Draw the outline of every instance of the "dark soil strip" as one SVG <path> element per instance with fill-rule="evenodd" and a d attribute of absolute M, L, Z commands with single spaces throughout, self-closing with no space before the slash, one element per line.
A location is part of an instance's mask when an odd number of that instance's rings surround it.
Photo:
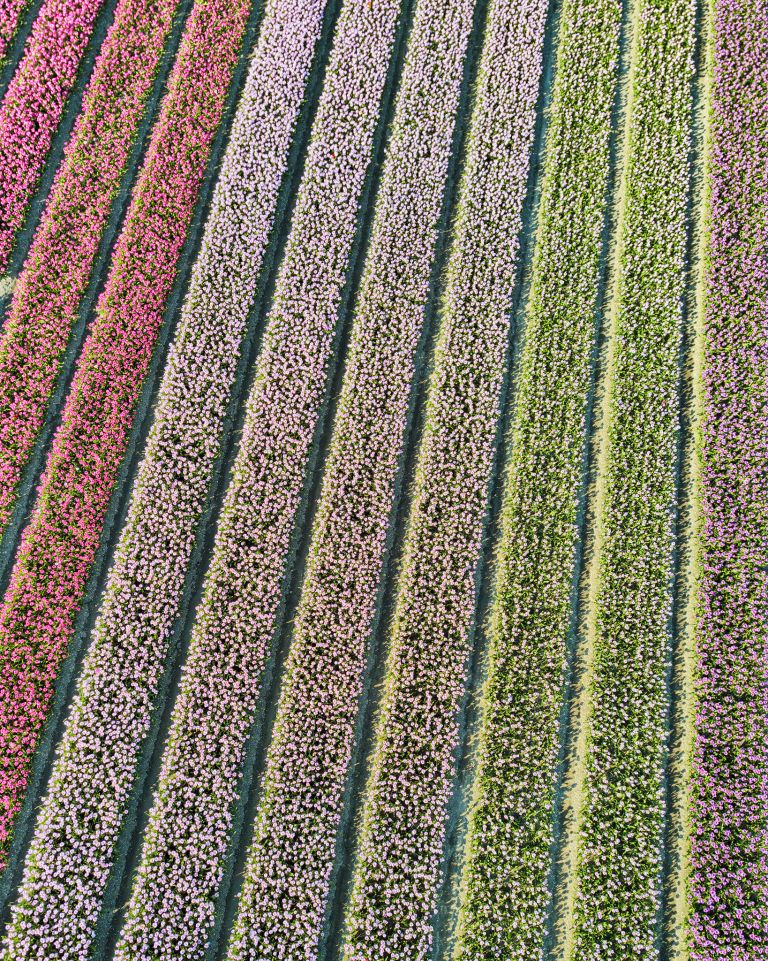
<path fill-rule="evenodd" d="M 48 720 L 37 748 L 24 803 L 17 822 L 7 868 L 0 881 L 0 937 L 8 921 L 10 905 L 16 895 L 34 824 L 35 811 L 45 793 L 55 752 L 75 688 L 75 683 L 95 621 L 111 561 L 127 511 L 131 491 L 151 423 L 151 413 L 168 345 L 175 330 L 181 304 L 186 295 L 191 267 L 197 255 L 215 181 L 260 18 L 261 3 L 256 3 L 248 22 L 238 64 L 234 72 L 219 128 L 213 143 L 185 244 L 180 257 L 173 288 L 169 296 L 153 356 L 137 406 L 134 423 L 107 513 L 98 550 L 84 593 L 83 603 L 77 618 L 67 658 L 61 665 Z M 101 953 L 97 950 L 93 956 L 101 958 Z M 117 860 L 125 856 L 121 850 Z"/>
<path fill-rule="evenodd" d="M 34 507 L 36 490 L 53 436 L 61 421 L 61 413 L 73 379 L 77 360 L 98 299 L 106 283 L 114 247 L 121 231 L 128 208 L 130 195 L 143 163 L 150 140 L 150 132 L 157 117 L 168 79 L 192 4 L 192 0 L 183 0 L 174 17 L 175 22 L 158 67 L 158 73 L 145 109 L 119 190 L 112 203 L 109 217 L 104 228 L 88 286 L 70 335 L 55 387 L 50 399 L 44 423 L 21 479 L 13 512 L 0 540 L 0 596 L 5 594 L 22 533 Z"/>

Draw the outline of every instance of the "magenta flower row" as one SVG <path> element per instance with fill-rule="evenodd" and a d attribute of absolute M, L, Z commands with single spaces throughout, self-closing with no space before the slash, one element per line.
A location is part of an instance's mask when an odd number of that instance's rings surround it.
<path fill-rule="evenodd" d="M 393 502 L 412 392 L 415 358 L 421 339 L 462 75 L 474 5 L 472 0 L 417 0 L 374 214 L 372 233 L 354 313 L 342 392 L 323 478 L 322 492 L 312 539 L 258 812 L 256 838 L 248 856 L 230 958 L 263 958 L 275 940 L 283 946 L 286 958 L 306 958 L 316 952 L 328 900 L 331 872 Z M 192 770 L 187 738 L 179 743 L 185 783 L 198 780 L 203 771 L 219 770 L 223 743 L 231 769 L 237 772 L 259 689 L 252 665 L 265 663 L 274 624 L 277 571 L 270 559 L 272 510 L 266 515 L 270 528 L 257 516 L 270 502 L 262 493 L 270 476 L 267 463 L 254 495 L 246 492 L 253 521 L 241 510 L 223 538 L 219 571 L 227 571 L 227 559 L 239 552 L 244 561 L 236 573 L 216 581 L 217 607 L 202 609 L 208 631 L 205 658 L 198 657 L 186 688 L 211 750 L 195 756 Z M 223 837 L 238 783 L 233 778 L 226 788 L 183 811 L 184 825 L 199 817 L 208 826 L 221 823 Z M 243 640 L 227 652 L 230 675 L 222 672 L 215 688 L 208 681 L 231 635 Z M 223 615 L 225 597 L 243 596 L 242 615 L 235 626 Z M 251 448 L 253 432 L 245 449 L 257 458 L 265 444 Z M 191 715 L 184 713 L 178 727 L 190 731 Z M 193 831 L 187 845 L 192 855 L 199 833 Z M 293 491 L 301 489 L 298 472 L 290 481 Z M 232 674 L 249 687 L 232 686 Z M 241 718 L 233 731 L 232 716 Z"/>
<path fill-rule="evenodd" d="M 376 721 L 374 747 L 358 838 L 358 854 L 345 926 L 344 961 L 403 961 L 430 956 L 446 829 L 447 809 L 454 782 L 460 703 L 463 696 L 475 604 L 478 565 L 500 409 L 500 398 L 508 356 L 510 310 L 541 78 L 543 41 L 548 5 L 544 0 L 493 0 L 488 13 L 455 226 L 426 415 L 387 658 L 383 702 Z"/>
<path fill-rule="evenodd" d="M 768 618 L 768 416 L 766 319 L 768 315 L 768 221 L 765 214 L 768 191 L 768 7 L 757 0 L 716 0 L 713 16 L 713 77 L 708 174 L 710 219 L 705 278 L 700 499 L 701 518 L 697 704 L 691 812 L 691 958 L 695 961 L 748 961 L 768 955 L 768 703 L 766 629 Z"/>
<path fill-rule="evenodd" d="M 226 0 L 201 0 L 196 5 L 169 82 L 169 87 L 115 252 L 109 276 L 85 344 L 39 488 L 36 507 L 24 534 L 0 612 L 0 798 L 0 850 L 6 851 L 14 819 L 25 790 L 31 758 L 52 697 L 57 671 L 71 638 L 73 623 L 92 564 L 135 410 L 172 284 L 242 39 L 249 6 L 244 0 L 235 7 Z"/>
<path fill-rule="evenodd" d="M 18 29 L 24 11 L 29 6 L 30 0 L 0 0 L 0 66 Z"/>
<path fill-rule="evenodd" d="M 236 376 L 238 360 L 275 215 L 281 185 L 324 16 L 325 0 L 269 0 L 215 191 L 201 247 L 160 388 L 154 420 L 73 707 L 33 839 L 18 900 L 9 929 L 8 957 L 87 958 L 139 757 L 146 739 L 199 520 L 221 444 L 222 428 Z M 185 68 L 235 49 L 248 4 L 203 4 L 195 14 L 194 32 L 187 38 Z M 190 926 L 167 944 L 172 957 L 183 957 L 207 932 L 190 919 Z M 210 46 L 202 44 L 198 30 L 208 23 Z M 188 104 L 179 104 L 174 116 L 189 116 Z M 232 33 L 225 48 L 221 30 L 227 24 Z M 151 921 L 163 926 L 164 907 Z M 43 938 L 44 919 L 56 917 Z M 189 92 L 204 103 L 199 90 Z"/>
<path fill-rule="evenodd" d="M 103 231 L 120 183 L 164 46 L 171 27 L 176 0 L 121 0 L 84 97 L 82 112 L 69 141 L 23 271 L 19 279 L 0 338 L 0 532 L 6 524 L 12 509 L 18 483 L 40 430 L 68 340 L 86 290 Z"/>
<path fill-rule="evenodd" d="M 0 107 L 0 272 L 6 268 L 17 232 L 22 225 L 27 207 L 38 182 L 68 97 L 75 82 L 82 57 L 104 0 L 45 0 L 28 38 L 23 57 L 10 83 Z"/>

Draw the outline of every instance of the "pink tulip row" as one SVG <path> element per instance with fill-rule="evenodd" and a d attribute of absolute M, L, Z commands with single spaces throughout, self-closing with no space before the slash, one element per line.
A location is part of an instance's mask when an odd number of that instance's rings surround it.
<path fill-rule="evenodd" d="M 476 597 L 476 581 L 509 347 L 510 311 L 541 81 L 543 42 L 548 6 L 545 0 L 493 0 L 488 12 L 444 296 L 422 442 L 417 461 L 414 490 L 388 652 L 382 704 L 375 728 L 371 772 L 364 800 L 351 898 L 346 917 L 343 954 L 345 961 L 402 960 L 429 957 L 445 840 L 448 802 L 452 792 L 459 725 Z"/>
<path fill-rule="evenodd" d="M 548 889 L 561 736 L 560 725 L 576 562 L 577 518 L 586 443 L 588 399 L 594 378 L 593 361 L 601 268 L 601 238 L 606 218 L 610 163 L 609 142 L 613 108 L 617 95 L 621 10 L 618 0 L 566 0 L 561 13 L 554 89 L 546 135 L 545 167 L 512 426 L 510 459 L 506 472 L 501 538 L 490 626 L 488 676 L 481 702 L 482 718 L 464 862 L 456 954 L 463 961 L 483 961 L 487 958 L 524 959 L 535 957 L 544 944 L 551 894 Z"/>
<path fill-rule="evenodd" d="M 395 0 L 369 5 L 349 0 L 342 6 L 309 147 L 305 169 L 248 402 L 241 442 L 222 512 L 212 562 L 193 633 L 140 866 L 117 956 L 122 959 L 140 957 L 199 958 L 210 935 L 241 773 L 242 757 L 272 643 L 296 520 L 326 389 L 340 320 L 339 311 L 397 31 L 399 6 Z"/>
<path fill-rule="evenodd" d="M 6 268 L 17 233 L 21 226 L 30 200 L 37 185 L 68 97 L 75 83 L 82 58 L 104 0 L 45 0 L 35 22 L 23 55 L 0 106 L 0 272 Z"/>
<path fill-rule="evenodd" d="M 29 5 L 30 0 L 0 0 L 0 66 L 18 29 L 25 10 Z"/>
<path fill-rule="evenodd" d="M 325 0 L 269 0 L 214 195 L 203 239 L 161 385 L 152 426 L 74 704 L 32 842 L 9 931 L 8 958 L 87 958 L 119 835 L 151 723 L 198 526 L 207 499 L 256 291 L 259 285 L 296 128 L 326 17 Z M 325 174 L 335 153 L 340 173 L 349 161 L 339 142 L 369 155 L 372 120 L 361 130 L 351 121 L 360 111 L 348 109 L 345 139 L 340 140 L 334 122 L 348 78 L 342 55 L 335 66 L 336 77 L 311 150 L 298 207 L 310 221 L 326 226 L 334 199 L 325 200 Z M 200 919 L 168 936 L 170 957 L 184 957 L 208 936 L 207 904 Z M 121 952 L 130 952 L 146 933 L 150 953 L 161 950 L 140 913 L 131 910 Z M 291 280 L 304 276 L 307 229 L 294 245 Z M 165 901 L 149 922 L 161 927 L 168 922 Z M 350 198 L 345 223 L 354 218 L 357 200 Z M 325 248 L 316 240 L 315 263 L 321 263 Z M 56 916 L 43 937 L 41 919 Z M 168 898 L 183 896 L 184 888 L 167 892 Z M 344 283 L 334 271 L 331 283 Z"/>
<path fill-rule="evenodd" d="M 283 946 L 287 958 L 305 958 L 315 953 L 327 907 L 333 861 L 387 540 L 412 395 L 416 356 L 424 336 L 424 321 L 474 3 L 470 0 L 418 0 L 414 11 L 360 289 L 357 296 L 343 384 L 309 554 L 257 815 L 256 837 L 248 855 L 236 926 L 228 954 L 231 959 L 262 958 L 276 940 Z M 233 510 L 223 534 L 210 599 L 206 597 L 193 671 L 187 675 L 185 710 L 179 716 L 174 773 L 178 785 L 199 781 L 204 772 L 217 772 L 217 790 L 166 808 L 163 847 L 180 845 L 170 823 L 188 825 L 194 816 L 219 829 L 209 843 L 225 837 L 237 785 L 231 774 L 240 766 L 259 690 L 260 676 L 274 629 L 276 590 L 273 555 L 270 474 L 264 469 L 263 479 L 238 495 L 250 511 Z M 243 450 L 256 461 L 266 447 L 265 438 L 253 429 Z M 202 727 L 208 751 L 190 756 L 192 718 L 198 746 Z M 226 598 L 242 597 L 241 615 L 233 626 Z M 184 837 L 189 854 L 200 848 L 199 830 Z M 233 632 L 241 642 L 220 656 Z M 254 427 L 265 414 L 253 406 Z M 234 555 L 243 559 L 238 568 L 228 562 Z M 290 484 L 298 491 L 298 473 Z"/>
<path fill-rule="evenodd" d="M 768 340 L 766 334 L 768 299 L 768 6 L 749 0 L 715 0 L 712 18 L 712 89 L 709 120 L 710 152 L 707 176 L 709 215 L 704 296 L 699 496 L 700 522 L 697 646 L 697 703 L 692 771 L 690 882 L 691 958 L 695 961 L 751 961 L 768 955 L 768 703 L 766 629 L 768 618 Z"/>
<path fill-rule="evenodd" d="M 123 175 L 170 28 L 177 0 L 121 0 L 83 100 L 82 111 L 68 144 L 0 335 L 0 532 L 8 522 L 19 481 L 40 430 L 68 340 L 88 284 L 104 228 Z"/>
<path fill-rule="evenodd" d="M 692 0 L 640 0 L 635 9 L 633 55 L 627 113 L 628 133 L 623 167 L 616 253 L 616 277 L 611 306 L 601 459 L 599 467 L 593 583 L 587 615 L 593 665 L 587 687 L 590 703 L 584 781 L 584 805 L 578 832 L 573 955 L 584 960 L 654 961 L 660 954 L 665 811 L 664 771 L 668 756 L 667 718 L 670 710 L 674 565 L 680 448 L 684 306 L 687 280 L 688 208 L 691 190 L 690 156 L 693 127 L 693 91 L 696 8 Z"/>
<path fill-rule="evenodd" d="M 40 485 L 35 510 L 24 534 L 0 611 L 0 809 L 0 850 L 5 854 L 27 781 L 32 755 L 48 711 L 59 666 L 71 641 L 73 624 L 100 539 L 103 523 L 171 288 L 243 36 L 249 5 L 243 0 L 235 7 L 227 0 L 198 0 L 188 25 L 168 89 L 115 251 L 110 272 L 82 353 Z"/>

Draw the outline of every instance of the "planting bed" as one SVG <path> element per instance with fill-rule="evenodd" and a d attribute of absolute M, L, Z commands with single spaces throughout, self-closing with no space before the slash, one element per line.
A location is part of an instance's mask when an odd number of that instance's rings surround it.
<path fill-rule="evenodd" d="M 753 961 L 768 952 L 768 579 L 768 352 L 768 8 L 763 0 L 0 0 L 0 961 L 603 961 Z"/>

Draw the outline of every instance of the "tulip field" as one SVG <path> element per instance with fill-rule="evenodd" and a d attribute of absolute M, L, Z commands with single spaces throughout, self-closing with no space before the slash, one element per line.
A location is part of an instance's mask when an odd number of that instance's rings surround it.
<path fill-rule="evenodd" d="M 768 957 L 768 0 L 0 0 L 0 961 L 759 961 Z"/>

